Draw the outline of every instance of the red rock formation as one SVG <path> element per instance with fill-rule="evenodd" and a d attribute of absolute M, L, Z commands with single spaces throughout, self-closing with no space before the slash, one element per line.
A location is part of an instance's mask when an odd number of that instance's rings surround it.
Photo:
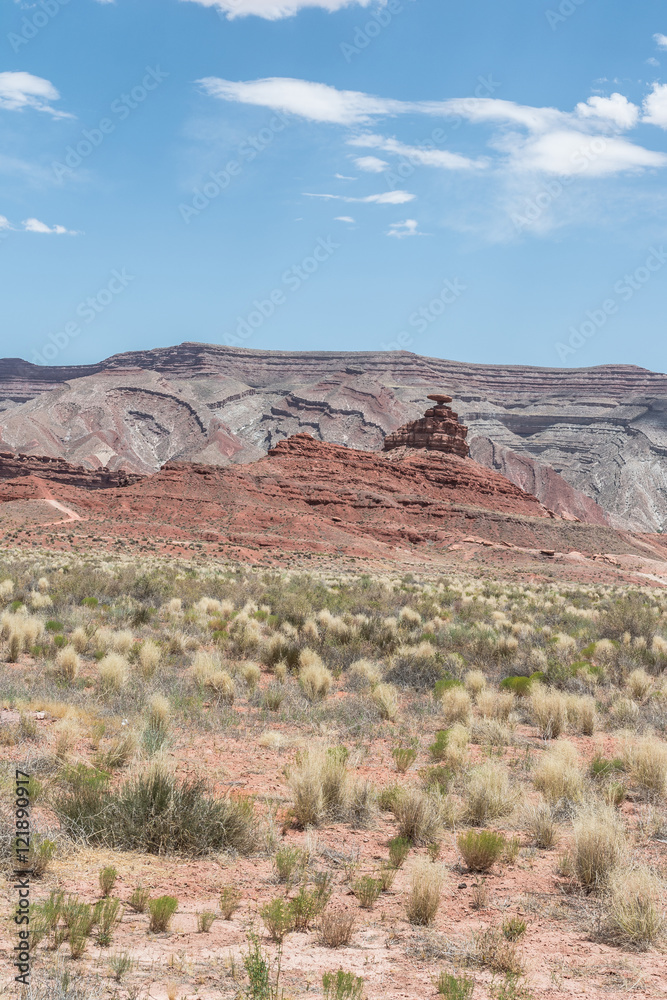
<path fill-rule="evenodd" d="M 459 423 L 458 416 L 447 404 L 452 402 L 452 397 L 441 394 L 431 394 L 427 398 L 435 402 L 436 406 L 428 410 L 423 418 L 400 427 L 385 439 L 383 450 L 387 452 L 398 448 L 423 449 L 456 455 L 463 458 L 468 457 L 468 446 L 466 442 L 467 428 Z"/>
<path fill-rule="evenodd" d="M 142 476 L 120 471 L 112 471 L 107 468 L 92 470 L 70 464 L 63 459 L 46 456 L 18 455 L 2 452 L 0 456 L 0 481 L 19 480 L 24 477 L 35 477 L 59 484 L 74 486 L 83 489 L 108 489 L 114 487 L 122 487 L 141 481 Z"/>

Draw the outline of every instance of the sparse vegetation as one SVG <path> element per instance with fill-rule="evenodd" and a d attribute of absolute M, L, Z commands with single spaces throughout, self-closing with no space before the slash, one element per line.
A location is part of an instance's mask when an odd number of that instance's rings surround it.
<path fill-rule="evenodd" d="M 0 747 L 11 760 L 29 759 L 34 769 L 31 801 L 40 803 L 30 856 L 36 900 L 31 928 L 37 961 L 63 956 L 82 972 L 96 966 L 132 997 L 144 973 L 127 952 L 108 956 L 126 937 L 127 922 L 164 934 L 170 927 L 176 884 L 169 882 L 170 855 L 189 860 L 206 855 L 227 884 L 206 881 L 173 926 L 201 932 L 194 949 L 216 945 L 226 919 L 237 929 L 255 921 L 288 954 L 299 933 L 329 949 L 345 949 L 357 929 L 360 944 L 373 926 L 384 929 L 392 962 L 406 949 L 442 996 L 529 1000 L 521 949 L 526 948 L 528 981 L 532 981 L 533 930 L 547 931 L 566 891 L 571 934 L 636 953 L 664 945 L 664 887 L 657 851 L 665 835 L 667 756 L 667 599 L 661 592 L 631 587 L 450 576 L 377 577 L 178 563 L 166 575 L 157 561 L 144 569 L 111 560 L 102 567 L 60 556 L 48 569 L 28 572 L 24 561 L 0 572 L 13 577 L 12 592 L 1 598 L 3 701 Z M 229 953 L 230 992 L 254 1000 L 282 1000 L 276 964 L 252 937 L 241 964 Z M 472 906 L 477 930 L 471 943 L 445 928 L 437 918 L 446 873 L 448 903 L 457 919 Z M 84 847 L 78 896 L 60 893 L 63 859 Z M 533 873 L 559 888 L 542 907 L 513 887 Z M 113 851 L 161 854 L 155 877 Z M 173 972 L 175 996 L 197 988 L 188 971 Z M 11 840 L 2 815 L 2 866 L 9 871 Z M 490 971 L 477 984 L 459 970 L 476 964 Z M 397 933 L 393 923 L 400 908 L 414 927 Z M 517 878 L 500 888 L 497 877 L 508 864 Z M 544 855 L 558 843 L 563 855 Z M 89 983 L 80 998 L 97 995 Z"/>

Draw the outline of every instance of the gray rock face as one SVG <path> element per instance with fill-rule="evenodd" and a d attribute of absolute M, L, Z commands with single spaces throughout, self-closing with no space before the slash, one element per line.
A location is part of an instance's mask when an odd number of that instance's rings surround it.
<path fill-rule="evenodd" d="M 386 436 L 400 426 L 423 415 L 430 393 L 448 393 L 468 434 L 473 459 L 501 473 L 561 515 L 635 530 L 654 531 L 667 524 L 667 376 L 631 366 L 604 366 L 592 369 L 545 369 L 516 366 L 470 365 L 401 352 L 266 352 L 188 343 L 176 347 L 118 355 L 96 365 L 42 368 L 17 359 L 0 360 L 0 451 L 59 457 L 91 469 L 103 467 L 137 473 L 150 473 L 172 458 L 218 465 L 256 460 L 285 438 L 304 430 L 320 440 L 366 450 L 381 450 Z"/>

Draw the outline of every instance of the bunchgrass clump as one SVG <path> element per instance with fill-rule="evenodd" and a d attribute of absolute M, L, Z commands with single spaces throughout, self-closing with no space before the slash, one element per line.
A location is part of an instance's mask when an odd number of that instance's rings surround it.
<path fill-rule="evenodd" d="M 150 900 L 148 904 L 148 908 L 150 916 L 149 925 L 149 931 L 156 933 L 163 933 L 168 930 L 172 919 L 178 907 L 178 900 L 174 897 L 167 895 Z"/>
<path fill-rule="evenodd" d="M 505 836 L 501 834 L 486 830 L 478 831 L 470 830 L 465 833 L 460 834 L 457 839 L 457 844 L 466 865 L 470 870 L 478 872 L 488 871 L 502 856 L 507 844 Z"/>

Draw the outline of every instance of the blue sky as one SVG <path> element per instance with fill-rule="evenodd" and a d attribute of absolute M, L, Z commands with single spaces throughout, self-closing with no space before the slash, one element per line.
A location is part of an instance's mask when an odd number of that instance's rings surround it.
<path fill-rule="evenodd" d="M 5 0 L 0 11 L 0 254 L 2 281 L 0 355 L 62 365 L 92 362 L 117 352 L 195 341 L 284 350 L 397 350 L 466 361 L 576 367 L 615 362 L 663 370 L 667 263 L 667 13 L 656 0 L 631 7 L 626 0 L 468 0 L 191 0 Z"/>

